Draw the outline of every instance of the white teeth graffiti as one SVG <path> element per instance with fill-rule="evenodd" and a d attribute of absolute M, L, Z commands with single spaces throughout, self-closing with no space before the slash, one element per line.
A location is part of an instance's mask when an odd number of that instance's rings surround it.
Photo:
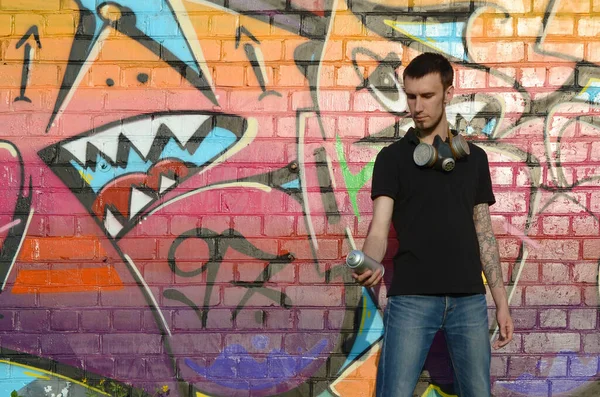
<path fill-rule="evenodd" d="M 156 198 L 150 196 L 132 186 L 130 200 L 130 213 L 129 218 L 132 219 L 149 204 Z"/>
<path fill-rule="evenodd" d="M 119 232 L 123 229 L 123 225 L 121 224 L 110 210 L 111 209 L 107 209 L 106 212 L 105 217 L 104 226 L 108 233 L 113 237 L 117 236 Z"/>
<path fill-rule="evenodd" d="M 114 164 L 118 162 L 117 154 L 123 145 L 123 136 L 127 139 L 143 159 L 147 159 L 151 149 L 162 127 L 166 127 L 182 146 L 187 145 L 189 141 L 208 120 L 207 127 L 211 128 L 212 116 L 202 114 L 187 114 L 179 115 L 164 115 L 151 116 L 130 122 L 119 123 L 102 132 L 98 132 L 92 136 L 80 138 L 64 144 L 61 147 L 74 156 L 81 165 L 86 165 L 87 161 L 96 161 L 95 150 L 88 147 L 91 145 Z"/>

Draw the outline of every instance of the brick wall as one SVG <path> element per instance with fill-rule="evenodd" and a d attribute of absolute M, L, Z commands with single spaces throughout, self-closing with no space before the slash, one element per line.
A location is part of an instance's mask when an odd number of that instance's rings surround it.
<path fill-rule="evenodd" d="M 447 110 L 449 122 L 488 153 L 497 202 L 491 209 L 517 334 L 512 343 L 491 359 L 494 396 L 589 396 L 599 393 L 598 280 L 600 191 L 598 187 L 600 83 L 598 1 L 498 0 L 492 3 L 423 0 L 311 1 L 124 0 L 99 4 L 91 0 L 1 0 L 0 5 L 0 327 L 0 394 L 28 396 L 147 395 L 206 396 L 372 396 L 382 329 L 382 314 L 395 243 L 391 241 L 385 284 L 370 292 L 355 285 L 341 262 L 352 247 L 361 246 L 371 218 L 370 184 L 374 159 L 379 149 L 400 138 L 410 125 L 400 77 L 404 65 L 423 51 L 441 52 L 453 60 L 456 93 Z M 436 339 L 415 395 L 425 397 L 454 395 L 448 355 L 441 337 Z M 493 304 L 490 298 L 490 333 L 495 333 Z"/>

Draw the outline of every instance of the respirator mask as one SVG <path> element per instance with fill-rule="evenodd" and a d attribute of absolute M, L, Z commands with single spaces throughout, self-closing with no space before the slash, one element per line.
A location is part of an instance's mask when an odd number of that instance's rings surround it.
<path fill-rule="evenodd" d="M 448 142 L 444 142 L 439 135 L 436 135 L 432 145 L 422 142 L 418 144 L 413 153 L 414 162 L 419 166 L 433 168 L 448 172 L 453 170 L 458 159 L 463 158 L 470 154 L 470 150 L 467 142 L 461 134 L 454 136 L 449 130 L 448 135 Z"/>

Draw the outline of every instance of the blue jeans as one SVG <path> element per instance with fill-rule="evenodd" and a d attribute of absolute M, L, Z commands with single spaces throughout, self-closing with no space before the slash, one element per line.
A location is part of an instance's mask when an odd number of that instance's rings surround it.
<path fill-rule="evenodd" d="M 459 397 L 490 397 L 490 372 L 491 350 L 486 300 L 483 294 L 459 297 L 415 295 L 390 296 L 384 314 L 384 338 L 377 372 L 376 397 L 412 397 L 416 385 L 435 334 L 440 330 L 444 332 L 455 378 L 454 388 Z"/>

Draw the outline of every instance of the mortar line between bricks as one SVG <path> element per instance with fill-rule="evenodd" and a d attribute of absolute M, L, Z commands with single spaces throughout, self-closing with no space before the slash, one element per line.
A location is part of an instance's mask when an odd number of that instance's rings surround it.
<path fill-rule="evenodd" d="M 146 296 L 151 300 L 151 307 L 157 312 L 160 317 L 164 328 L 170 337 L 172 335 L 171 331 L 157 302 L 152 292 L 135 264 L 132 260 L 127 254 L 122 254 L 127 261 L 131 270 L 133 271 L 140 282 L 141 282 L 143 287 L 146 292 Z"/>

